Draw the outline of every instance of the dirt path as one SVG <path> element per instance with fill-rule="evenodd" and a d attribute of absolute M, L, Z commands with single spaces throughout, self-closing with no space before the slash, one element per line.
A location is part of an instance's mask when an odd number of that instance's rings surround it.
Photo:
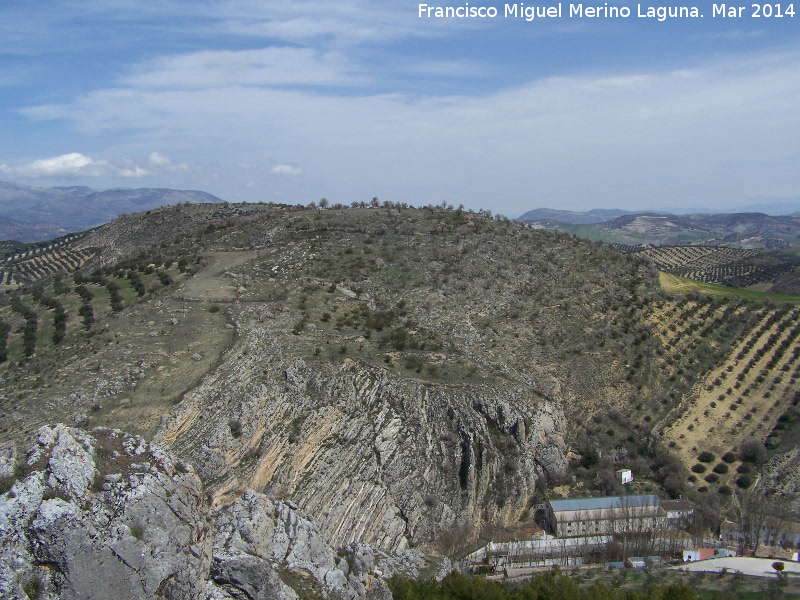
<path fill-rule="evenodd" d="M 183 288 L 176 293 L 175 297 L 185 300 L 196 301 L 213 301 L 229 302 L 237 299 L 237 286 L 233 278 L 225 275 L 225 273 L 257 257 L 256 251 L 234 251 L 232 252 L 207 252 L 202 255 L 208 259 L 209 263 L 202 271 L 186 282 Z"/>

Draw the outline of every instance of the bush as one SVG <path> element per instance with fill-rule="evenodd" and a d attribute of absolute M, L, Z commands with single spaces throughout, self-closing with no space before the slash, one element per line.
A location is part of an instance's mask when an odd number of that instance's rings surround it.
<path fill-rule="evenodd" d="M 722 456 L 722 460 L 726 463 L 731 464 L 737 461 L 737 458 L 735 453 L 731 451 L 729 451 Z"/>
<path fill-rule="evenodd" d="M 705 481 L 709 483 L 717 483 L 719 480 L 719 475 L 716 475 L 718 474 L 712 472 L 705 476 Z"/>
<path fill-rule="evenodd" d="M 698 460 L 703 463 L 712 463 L 715 459 L 715 455 L 708 451 L 702 451 L 698 456 Z"/>
<path fill-rule="evenodd" d="M 736 480 L 736 485 L 740 488 L 745 489 L 749 488 L 752 484 L 752 479 L 750 475 L 746 474 L 741 474 Z"/>
<path fill-rule="evenodd" d="M 705 465 L 700 463 L 697 463 L 691 467 L 691 470 L 695 473 L 700 474 L 705 473 L 707 469 Z"/>
<path fill-rule="evenodd" d="M 729 467 L 726 463 L 722 462 L 721 462 L 714 466 L 713 471 L 715 473 L 720 474 L 724 474 L 728 473 L 729 469 Z"/>
<path fill-rule="evenodd" d="M 766 450 L 763 444 L 755 440 L 748 440 L 750 441 L 743 442 L 740 447 L 740 457 L 743 462 L 760 463 L 764 461 L 766 457 Z"/>
<path fill-rule="evenodd" d="M 209 312 L 212 313 L 216 313 L 220 312 L 220 308 L 219 304 L 213 303 L 209 308 Z"/>
<path fill-rule="evenodd" d="M 729 495 L 733 492 L 732 491 L 728 486 L 724 485 L 718 488 L 718 493 L 721 495 Z"/>
<path fill-rule="evenodd" d="M 35 600 L 40 597 L 42 589 L 42 584 L 38 578 L 34 577 L 25 584 L 23 590 L 27 597 L 31 600 Z"/>

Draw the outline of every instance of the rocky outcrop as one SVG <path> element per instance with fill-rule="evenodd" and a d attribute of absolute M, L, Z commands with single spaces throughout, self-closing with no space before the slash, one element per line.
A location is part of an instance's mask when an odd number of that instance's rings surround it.
<path fill-rule="evenodd" d="M 449 561 L 434 563 L 417 549 L 388 554 L 356 543 L 336 551 L 328 545 L 314 523 L 289 503 L 274 500 L 250 490 L 229 505 L 210 510 L 203 495 L 201 483 L 191 466 L 173 459 L 169 454 L 137 437 L 113 430 L 86 431 L 60 426 L 41 428 L 24 462 L 14 469 L 18 478 L 9 491 L 0 496 L 0 597 L 18 600 L 36 597 L 47 599 L 133 599 L 152 598 L 221 600 L 226 598 L 291 600 L 311 596 L 332 600 L 391 599 L 385 579 L 396 573 L 415 577 L 424 571 L 442 576 L 449 570 Z"/>
<path fill-rule="evenodd" d="M 215 503 L 226 503 L 248 488 L 260 490 L 275 498 L 290 498 L 315 518 L 327 542 L 336 548 L 358 541 L 392 552 L 416 545 L 436 549 L 442 537 L 466 524 L 475 532 L 485 523 L 501 526 L 516 522 L 528 507 L 542 475 L 557 479 L 566 471 L 563 440 L 565 420 L 560 402 L 540 395 L 529 386 L 449 385 L 392 377 L 388 371 L 360 361 L 345 360 L 343 365 L 286 358 L 277 338 L 279 329 L 291 326 L 280 313 L 265 320 L 253 309 L 244 308 L 236 323 L 241 337 L 216 370 L 208 375 L 167 418 L 156 438 L 174 445 L 200 466 L 200 475 L 213 491 Z"/>
<path fill-rule="evenodd" d="M 141 439 L 111 430 L 96 430 L 93 435 L 61 425 L 42 428 L 20 471 L 28 474 L 20 478 L 0 500 L 0 534 L 4 549 L 0 565 L 0 597 L 25 600 L 31 590 L 40 589 L 42 596 L 69 599 L 100 598 L 132 599 L 156 597 L 195 598 L 203 593 L 213 537 L 205 516 L 201 482 L 189 468 L 174 461 L 159 448 L 145 444 Z"/>
<path fill-rule="evenodd" d="M 338 554 L 325 543 L 314 524 L 286 503 L 273 501 L 261 494 L 249 491 L 226 508 L 214 510 L 216 535 L 210 576 L 215 585 L 224 589 L 234 588 L 249 594 L 252 598 L 297 597 L 296 592 L 281 580 L 280 573 L 302 573 L 298 582 L 301 588 L 312 588 L 319 596 L 335 598 L 363 598 L 369 590 L 372 596 L 386 589 L 382 579 L 375 576 L 372 550 L 366 545 L 355 550 L 345 549 Z M 263 590 L 260 596 L 252 592 L 257 588 Z"/>

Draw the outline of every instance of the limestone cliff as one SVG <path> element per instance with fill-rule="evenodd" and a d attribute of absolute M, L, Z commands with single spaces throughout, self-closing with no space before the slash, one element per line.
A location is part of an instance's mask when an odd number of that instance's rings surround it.
<path fill-rule="evenodd" d="M 532 498 L 538 478 L 544 474 L 557 477 L 566 470 L 563 441 L 565 421 L 560 403 L 519 385 L 448 385 L 390 376 L 387 371 L 362 361 L 305 363 L 302 359 L 283 358 L 283 351 L 269 329 L 281 324 L 265 324 L 254 311 L 242 310 L 236 324 L 240 340 L 221 361 L 221 367 L 207 376 L 167 418 L 156 439 L 174 444 L 178 451 L 190 456 L 220 505 L 231 501 L 246 488 L 262 490 L 276 498 L 290 498 L 316 519 L 327 542 L 338 547 L 358 540 L 388 550 L 435 543 L 443 533 L 462 523 L 503 525 L 516 522 Z"/>
<path fill-rule="evenodd" d="M 221 600 L 230 598 L 292 600 L 310 595 L 325 599 L 392 598 L 383 579 L 398 573 L 415 578 L 423 568 L 441 577 L 450 569 L 447 559 L 434 562 L 417 550 L 388 554 L 357 543 L 336 551 L 326 543 L 314 523 L 290 504 L 275 501 L 249 490 L 231 504 L 210 511 L 202 493 L 202 485 L 191 466 L 175 460 L 160 448 L 117 430 L 96 430 L 91 433 L 61 425 L 42 428 L 24 461 L 16 463 L 13 485 L 0 496 L 0 597 L 12 600 L 41 599 L 148 599 L 152 598 Z"/>

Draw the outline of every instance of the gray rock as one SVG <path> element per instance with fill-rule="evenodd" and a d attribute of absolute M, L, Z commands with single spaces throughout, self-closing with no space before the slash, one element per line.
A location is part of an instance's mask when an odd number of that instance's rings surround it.
<path fill-rule="evenodd" d="M 99 429 L 91 434 L 60 425 L 41 428 L 27 457 L 30 474 L 15 482 L 10 491 L 0 496 L 0 599 L 26 600 L 25 586 L 36 582 L 42 599 L 84 600 L 185 599 L 227 600 L 232 598 L 290 600 L 312 596 L 328 600 L 390 600 L 391 595 L 383 578 L 396 574 L 415 577 L 424 570 L 431 573 L 431 560 L 418 550 L 383 552 L 357 541 L 336 552 L 327 542 L 314 522 L 288 502 L 275 501 L 250 489 L 227 506 L 209 510 L 198 478 L 190 466 L 174 461 L 165 450 L 123 432 Z"/>
<path fill-rule="evenodd" d="M 10 477 L 13 475 L 17 457 L 16 448 L 12 445 L 4 445 L 0 447 L 0 478 Z"/>
<path fill-rule="evenodd" d="M 264 495 L 247 490 L 239 499 L 224 508 L 216 510 L 213 576 L 216 582 L 218 578 L 214 573 L 227 573 L 231 576 L 239 566 L 247 567 L 248 573 L 254 564 L 252 560 L 241 562 L 246 556 L 267 563 L 282 564 L 288 570 L 310 574 L 318 586 L 330 595 L 349 597 L 359 596 L 357 589 L 353 589 L 347 579 L 347 574 L 338 567 L 334 550 L 326 543 L 314 524 L 285 503 L 273 501 Z M 245 573 L 239 576 L 253 582 L 252 577 Z"/>
<path fill-rule="evenodd" d="M 237 598 L 242 593 L 250 600 L 294 600 L 299 597 L 290 587 L 283 583 L 268 561 L 255 556 L 243 555 L 223 559 L 215 557 L 211 570 L 211 578 L 216 587 L 227 594 L 227 590 L 232 590 Z"/>
<path fill-rule="evenodd" d="M 4 548 L 0 569 L 0 589 L 2 597 L 18 597 L 18 582 L 37 578 L 43 590 L 51 590 L 55 597 L 66 599 L 113 598 L 130 599 L 165 597 L 176 599 L 200 597 L 204 592 L 209 567 L 212 538 L 200 481 L 192 472 L 178 473 L 168 455 L 140 439 L 117 431 L 97 430 L 94 435 L 60 425 L 53 428 L 42 428 L 28 456 L 28 464 L 35 470 L 0 498 L 0 541 Z M 120 475 L 108 479 L 106 492 L 95 491 L 92 482 L 100 478 L 108 468 Z M 134 468 L 134 451 L 139 451 L 139 467 L 144 457 L 153 466 L 145 471 Z M 45 570 L 37 565 L 51 565 Z"/>

